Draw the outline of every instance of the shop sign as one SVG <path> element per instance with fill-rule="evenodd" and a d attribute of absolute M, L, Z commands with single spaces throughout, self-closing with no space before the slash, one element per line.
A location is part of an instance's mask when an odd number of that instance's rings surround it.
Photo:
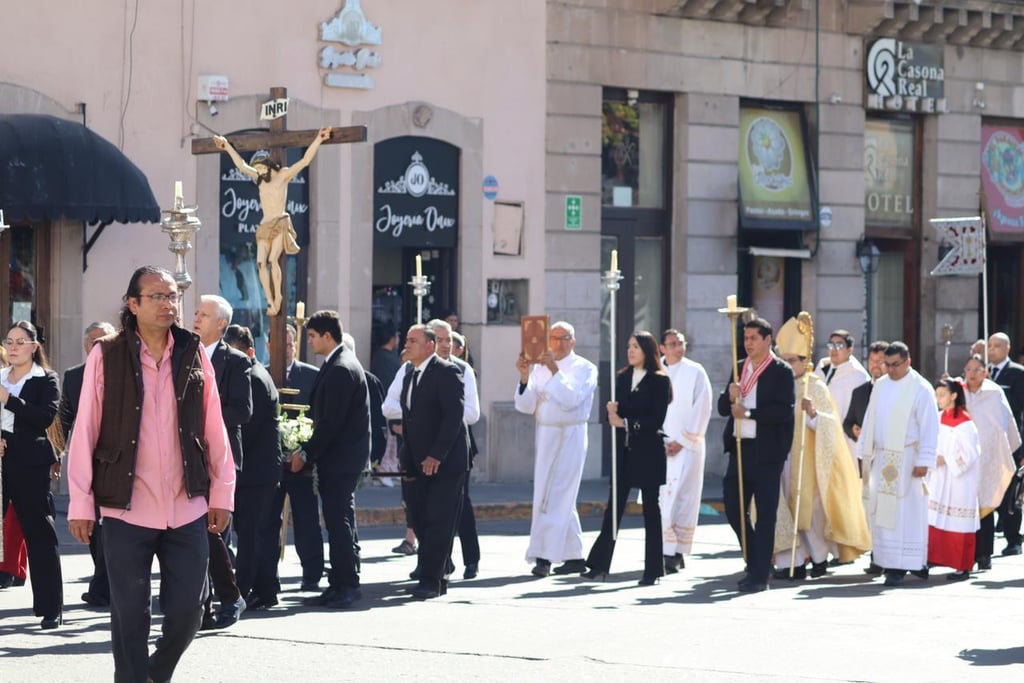
<path fill-rule="evenodd" d="M 944 94 L 944 65 L 943 46 L 903 42 L 893 38 L 882 38 L 871 43 L 867 51 L 866 71 L 866 108 L 874 110 L 897 111 L 925 113 L 948 113 L 948 106 Z"/>
<path fill-rule="evenodd" d="M 412 136 L 405 136 L 376 143 L 374 153 L 374 169 L 373 224 L 375 245 L 389 247 L 456 247 L 459 209 L 459 169 L 460 153 L 457 147 L 436 139 Z"/>
<path fill-rule="evenodd" d="M 791 229 L 812 229 L 818 217 L 813 204 L 813 194 L 809 177 L 805 138 L 805 129 L 800 111 L 750 107 L 742 107 L 740 117 L 740 148 L 739 171 L 741 226 L 749 228 Z"/>

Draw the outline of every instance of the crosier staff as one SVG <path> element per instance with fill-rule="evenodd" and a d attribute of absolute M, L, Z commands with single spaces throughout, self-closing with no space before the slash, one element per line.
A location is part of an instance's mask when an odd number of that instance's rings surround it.
<path fill-rule="evenodd" d="M 747 561 L 746 520 L 743 475 L 741 432 L 739 425 L 740 418 L 734 417 L 739 494 L 741 548 L 744 561 Z M 731 330 L 732 347 L 733 380 L 737 385 L 741 381 L 738 369 L 738 355 L 737 322 L 744 314 L 752 309 L 745 307 L 737 307 L 737 295 L 728 295 L 726 308 L 718 309 L 719 313 L 725 314 L 729 317 Z M 734 403 L 739 403 L 741 397 L 738 393 Z"/>

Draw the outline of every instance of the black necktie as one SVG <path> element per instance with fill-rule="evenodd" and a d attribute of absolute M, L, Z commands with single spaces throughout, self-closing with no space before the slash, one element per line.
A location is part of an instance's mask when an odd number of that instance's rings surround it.
<path fill-rule="evenodd" d="M 834 375 L 835 371 L 835 366 L 829 366 L 829 370 L 826 374 L 826 385 L 829 385 Z"/>
<path fill-rule="evenodd" d="M 414 372 L 410 386 L 408 402 L 408 406 L 410 409 L 414 399 L 415 392 L 418 386 L 418 382 L 421 374 L 421 370 L 416 369 Z"/>
<path fill-rule="evenodd" d="M 999 373 L 999 368 L 992 364 L 989 368 L 989 374 L 992 380 L 995 381 L 997 376 Z"/>

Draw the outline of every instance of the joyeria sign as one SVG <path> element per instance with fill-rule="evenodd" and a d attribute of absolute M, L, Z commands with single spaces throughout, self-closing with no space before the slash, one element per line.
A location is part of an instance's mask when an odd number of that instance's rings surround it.
<path fill-rule="evenodd" d="M 948 113 L 948 108 L 944 93 L 944 67 L 942 46 L 908 43 L 890 38 L 883 38 L 873 42 L 867 50 L 866 71 L 867 90 L 866 105 L 868 109 L 928 113 Z"/>

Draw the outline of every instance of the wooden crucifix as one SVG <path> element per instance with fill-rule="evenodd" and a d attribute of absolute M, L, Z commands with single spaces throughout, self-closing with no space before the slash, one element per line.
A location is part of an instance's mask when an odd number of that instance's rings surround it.
<path fill-rule="evenodd" d="M 287 186 L 292 177 L 307 166 L 321 144 L 340 144 L 366 141 L 366 126 L 333 127 L 316 130 L 291 131 L 286 129 L 286 114 L 272 118 L 267 132 L 192 140 L 192 154 L 212 154 L 227 151 L 241 171 L 259 183 L 263 216 L 257 231 L 257 265 L 261 282 L 268 301 L 267 313 L 270 321 L 270 369 L 272 378 L 278 386 L 284 386 L 286 324 L 288 307 L 287 290 L 283 282 L 282 260 L 286 253 L 293 254 L 298 252 L 294 229 L 286 212 Z M 272 87 L 269 100 L 262 108 L 272 114 L 276 111 L 287 110 L 280 105 L 287 100 L 287 90 L 283 87 Z M 289 169 L 285 164 L 287 147 L 309 147 L 302 160 Z M 267 151 L 265 155 L 256 154 L 248 164 L 237 153 Z M 301 347 L 302 339 L 295 339 L 297 348 Z M 296 330 L 301 333 L 301 321 Z"/>

